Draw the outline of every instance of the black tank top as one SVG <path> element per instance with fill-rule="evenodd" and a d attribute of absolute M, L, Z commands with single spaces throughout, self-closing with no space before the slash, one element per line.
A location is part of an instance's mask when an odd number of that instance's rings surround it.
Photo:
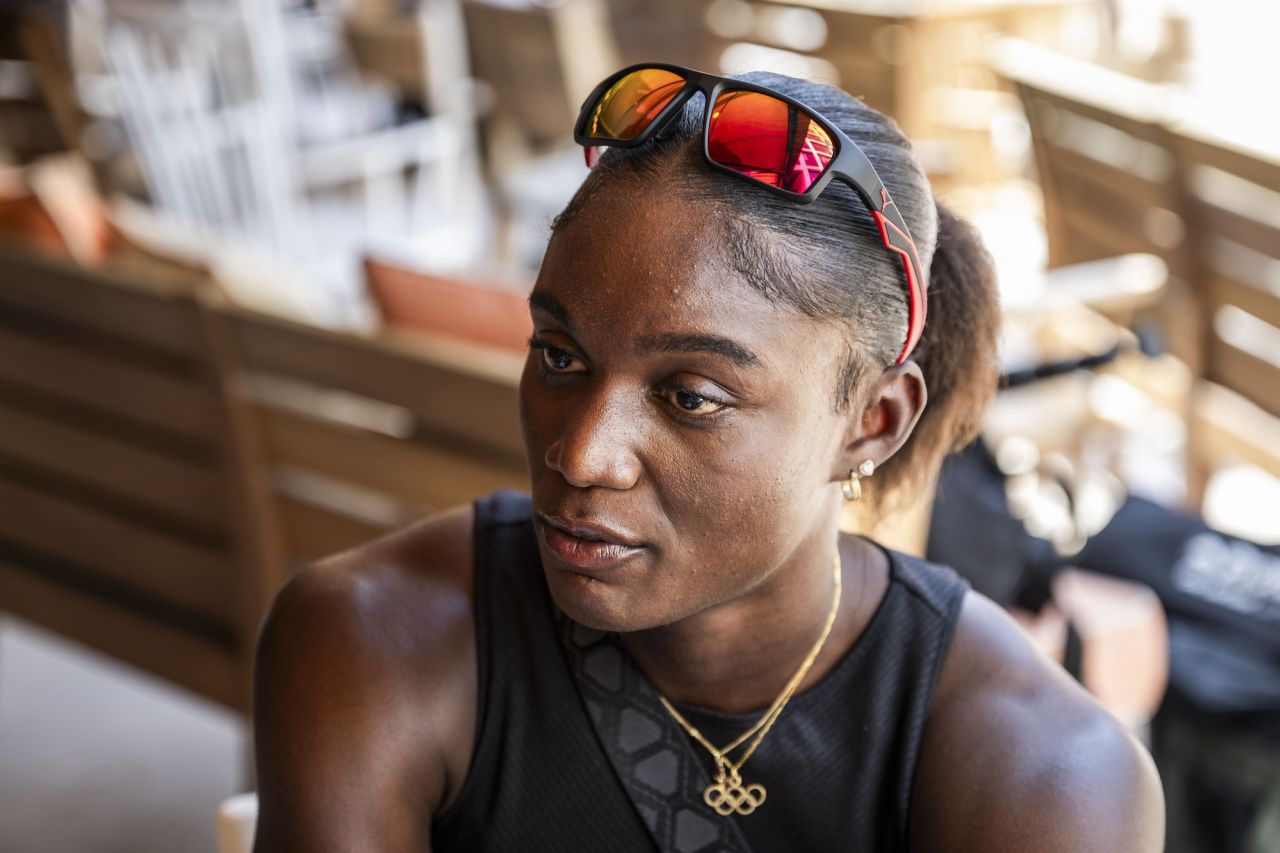
<path fill-rule="evenodd" d="M 578 690 L 563 623 L 546 586 L 532 523 L 529 496 L 500 491 L 475 503 L 475 611 L 479 682 L 476 739 L 468 775 L 457 800 L 431 823 L 435 853 L 550 852 L 653 853 L 658 847 L 650 830 L 654 820 L 630 800 L 588 714 L 601 711 Z M 721 817 L 699 802 L 681 810 L 672 826 L 671 847 L 685 853 L 713 853 L 724 848 L 719 820 L 736 822 L 734 832 L 755 853 L 810 851 L 904 851 L 912 779 L 931 696 L 967 586 L 952 570 L 888 550 L 891 573 L 889 587 L 861 637 L 820 683 L 794 697 L 742 772 L 745 782 L 760 781 L 768 790 L 767 803 L 753 814 Z M 639 765 L 660 787 L 665 767 L 663 747 L 683 749 L 710 774 L 713 760 L 670 720 L 623 711 L 636 719 L 623 737 L 655 753 Z M 757 720 L 758 713 L 730 714 L 682 704 L 680 711 L 714 743 L 728 742 Z M 615 669 L 620 666 L 642 679 L 630 661 L 610 661 L 605 646 L 589 651 L 588 668 L 599 663 L 601 681 L 623 683 Z"/>

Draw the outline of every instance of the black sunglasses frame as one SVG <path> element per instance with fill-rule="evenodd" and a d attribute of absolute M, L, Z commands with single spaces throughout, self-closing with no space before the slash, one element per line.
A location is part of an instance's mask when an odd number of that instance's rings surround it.
<path fill-rule="evenodd" d="M 770 192 L 801 204 L 813 203 L 833 179 L 839 179 L 857 193 L 875 220 L 884 245 L 901 260 L 907 281 L 908 299 L 908 334 L 895 364 L 903 363 L 920 340 L 927 313 L 926 286 L 916 247 L 905 222 L 875 169 L 862 150 L 845 133 L 819 113 L 798 100 L 764 86 L 667 63 L 645 62 L 620 69 L 600 83 L 583 102 L 574 130 L 574 141 L 587 148 L 602 146 L 626 148 L 637 147 L 663 134 L 681 113 L 685 104 L 698 92 L 704 95 L 703 132 L 703 157 L 714 168 L 745 180 Z M 801 112 L 818 125 L 836 142 L 836 153 L 817 180 L 802 194 L 770 185 L 715 161 L 710 154 L 711 111 L 719 95 L 731 91 L 757 92 L 778 100 Z M 625 140 L 593 137 L 586 132 L 597 104 L 613 85 L 626 76 L 644 69 L 666 70 L 683 78 L 683 86 L 636 137 Z"/>

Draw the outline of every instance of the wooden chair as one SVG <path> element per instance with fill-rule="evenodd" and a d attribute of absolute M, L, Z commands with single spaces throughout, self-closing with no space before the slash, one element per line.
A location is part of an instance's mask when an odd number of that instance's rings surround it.
<path fill-rule="evenodd" d="M 0 608 L 85 644 L 231 708 L 248 711 L 253 638 L 273 584 L 256 573 L 255 540 L 247 519 L 238 462 L 240 425 L 221 380 L 198 302 L 195 275 L 153 279 L 90 271 L 6 245 L 0 247 Z"/>
<path fill-rule="evenodd" d="M 1031 133 L 1035 164 L 1044 202 L 1044 217 L 1051 268 L 1137 252 L 1152 254 L 1164 261 L 1170 271 L 1165 296 L 1147 316 L 1160 328 L 1166 348 L 1197 373 L 1201 357 L 1195 305 L 1187 280 L 1186 233 L 1171 137 L 1163 123 L 1169 99 L 1160 87 L 1024 41 L 1005 39 L 994 52 L 994 66 L 1022 100 Z"/>
<path fill-rule="evenodd" d="M 1280 294 L 1276 274 L 1280 261 L 1280 154 L 1249 150 L 1217 138 L 1211 130 L 1187 127 L 1174 135 L 1190 235 L 1191 281 L 1199 308 L 1204 380 L 1196 385 L 1191 430 L 1193 457 L 1203 478 L 1226 459 L 1250 463 L 1280 478 Z"/>
<path fill-rule="evenodd" d="M 1182 243 L 1184 233 L 1170 140 L 1161 122 L 1163 97 L 1156 86 L 1035 45 L 1011 39 L 1000 43 L 995 65 L 1021 99 L 1031 132 L 1036 168 L 1044 200 L 1045 223 L 1049 239 L 1049 266 L 1054 267 L 1132 252 L 1159 254 L 1168 264 Z"/>
<path fill-rule="evenodd" d="M 742 2 L 710 4 L 704 16 L 727 66 L 794 68 L 803 76 L 816 76 L 836 84 L 897 121 L 914 145 L 937 189 L 988 185 L 1005 177 L 992 137 L 992 125 L 1010 98 L 1002 93 L 985 55 L 989 42 L 997 33 L 1067 47 L 1082 20 L 1087 24 L 1096 14 L 1096 4 L 1088 0 L 996 0 L 978 3 L 935 0 L 925 3 L 903 3 L 866 0 L 746 0 Z"/>
<path fill-rule="evenodd" d="M 252 469 L 261 473 L 251 485 L 263 496 L 265 532 L 279 574 L 373 538 L 430 511 L 462 503 L 502 487 L 527 488 L 528 476 L 518 423 L 516 393 L 523 356 L 454 340 L 387 334 L 373 339 L 338 333 L 221 305 L 214 316 L 235 383 L 244 389 L 258 441 Z"/>
<path fill-rule="evenodd" d="M 531 0 L 468 0 L 464 4 L 473 74 L 493 100 L 481 121 L 487 175 L 496 205 L 498 240 L 497 256 L 506 267 L 523 271 L 536 270 L 545 247 L 548 222 L 566 205 L 587 173 L 581 153 L 572 143 L 572 128 L 581 102 L 597 83 L 620 66 L 603 0 L 570 0 L 560 3 L 542 3 Z"/>
<path fill-rule="evenodd" d="M 715 0 L 605 0 L 611 29 L 620 51 L 619 66 L 645 62 L 664 61 L 698 68 L 715 69 L 718 58 L 711 50 L 711 40 L 705 24 L 706 11 Z"/>
<path fill-rule="evenodd" d="M 572 0 L 554 5 L 527 0 L 469 0 L 464 5 L 474 75 L 489 87 L 494 101 L 486 121 L 487 145 L 510 145 L 518 150 L 501 154 L 528 155 L 543 154 L 569 141 L 580 102 L 602 78 L 618 68 L 618 52 L 613 42 L 603 0 Z"/>
<path fill-rule="evenodd" d="M 0 152 L 6 160 L 18 163 L 30 163 L 45 155 L 66 151 L 70 142 L 59 120 L 58 105 L 49 101 L 39 69 L 29 56 L 30 34 L 37 30 L 42 40 L 47 36 L 54 41 L 65 31 L 64 15 L 56 14 L 52 4 L 44 4 L 50 8 L 38 9 L 35 3 L 15 2 L 0 7 L 0 61 L 5 64 L 4 85 L 0 90 Z"/>

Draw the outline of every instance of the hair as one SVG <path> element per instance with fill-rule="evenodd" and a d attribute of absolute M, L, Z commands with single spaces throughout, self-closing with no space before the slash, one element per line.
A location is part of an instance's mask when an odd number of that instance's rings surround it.
<path fill-rule="evenodd" d="M 596 195 L 619 182 L 643 182 L 684 194 L 692 201 L 709 206 L 724 227 L 730 264 L 766 297 L 814 319 L 844 323 L 846 348 L 833 394 L 836 412 L 847 411 L 866 383 L 897 359 L 907 332 L 907 295 L 901 260 L 886 249 L 863 201 L 843 182 L 832 182 L 813 205 L 799 205 L 706 166 L 702 151 L 703 97 L 696 94 L 660 138 L 635 148 L 608 148 L 569 204 L 551 224 L 552 236 L 576 217 Z M 927 280 L 928 314 L 923 334 L 911 356 L 923 372 L 929 401 L 907 444 L 881 466 L 872 501 L 877 511 L 893 507 L 935 478 L 943 456 L 973 441 L 996 385 L 996 344 L 999 316 L 993 264 L 973 227 L 936 202 L 929 182 L 906 136 L 894 121 L 834 86 L 758 71 L 735 78 L 769 87 L 811 107 L 845 132 L 866 154 L 891 194 L 914 239 Z"/>

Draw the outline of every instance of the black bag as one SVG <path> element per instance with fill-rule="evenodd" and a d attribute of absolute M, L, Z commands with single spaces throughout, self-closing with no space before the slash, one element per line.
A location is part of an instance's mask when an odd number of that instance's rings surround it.
<path fill-rule="evenodd" d="M 940 474 L 929 529 L 926 559 L 952 566 L 979 592 L 1006 608 L 1017 607 L 1037 613 L 1049 598 L 1051 578 L 1060 566 L 1060 560 L 1049 542 L 1030 535 L 1021 521 L 1011 513 L 1005 491 L 1005 479 L 985 444 L 980 439 L 944 461 Z"/>
<path fill-rule="evenodd" d="M 1105 529 L 1091 538 L 1073 562 L 1083 569 L 1141 582 L 1155 590 L 1166 610 L 1170 625 L 1171 657 L 1170 690 L 1181 701 L 1208 714 L 1229 716 L 1271 734 L 1280 744 L 1280 548 L 1263 546 L 1213 530 L 1198 516 L 1181 513 L 1140 498 L 1130 497 Z"/>
<path fill-rule="evenodd" d="M 1086 569 L 1142 582 L 1155 589 L 1167 611 L 1170 633 L 1170 680 L 1167 694 L 1152 724 L 1152 749 L 1164 784 L 1169 825 L 1167 853 L 1258 853 L 1280 851 L 1280 548 L 1263 546 L 1213 530 L 1196 516 L 1175 512 L 1146 500 L 1130 497 L 1109 525 L 1090 540 L 1075 562 Z"/>
<path fill-rule="evenodd" d="M 1171 651 L 1169 688 L 1151 727 L 1152 751 L 1164 784 L 1169 822 L 1166 853 L 1280 853 L 1280 548 L 1260 545 L 1211 529 L 1202 519 L 1130 495 L 1108 524 L 1067 561 L 1059 560 L 1050 544 L 1031 536 L 1009 511 L 1002 474 L 980 441 L 945 462 L 930 527 L 928 558 L 953 565 L 979 590 L 1001 604 L 1037 610 L 1047 598 L 1051 577 L 1063 564 L 1143 583 L 1156 591 L 1168 615 Z"/>

